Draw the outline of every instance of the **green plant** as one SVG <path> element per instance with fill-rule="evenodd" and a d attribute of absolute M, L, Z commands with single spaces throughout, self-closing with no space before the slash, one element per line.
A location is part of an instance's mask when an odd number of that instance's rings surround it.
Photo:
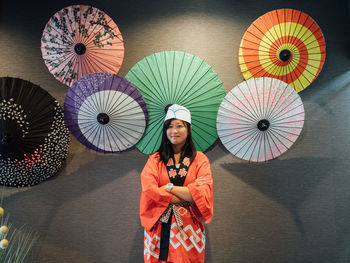
<path fill-rule="evenodd" d="M 3 195 L 2 193 L 0 208 L 1 223 L 0 230 L 0 263 L 23 263 L 27 258 L 31 250 L 39 237 L 38 233 L 28 228 L 24 225 L 17 229 L 9 222 L 9 216 L 8 212 L 5 218 L 4 216 L 5 212 L 2 207 L 3 199 Z"/>

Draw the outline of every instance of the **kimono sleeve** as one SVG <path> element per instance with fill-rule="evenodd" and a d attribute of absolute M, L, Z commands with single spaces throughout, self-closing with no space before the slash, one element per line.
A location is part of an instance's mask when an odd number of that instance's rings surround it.
<path fill-rule="evenodd" d="M 159 160 L 155 155 L 151 155 L 148 160 L 141 174 L 141 179 L 142 189 L 140 201 L 140 217 L 142 226 L 147 230 L 150 230 L 157 222 L 163 213 L 167 208 L 172 198 L 171 194 L 164 190 L 159 188 L 159 171 L 158 166 Z"/>
<path fill-rule="evenodd" d="M 207 158 L 203 153 L 198 152 L 198 157 L 197 172 L 197 176 L 196 180 L 192 183 L 188 184 L 188 188 L 194 201 L 194 205 L 192 206 L 192 210 L 197 218 L 203 223 L 208 223 L 211 221 L 213 214 L 213 183 L 209 160 Z"/>

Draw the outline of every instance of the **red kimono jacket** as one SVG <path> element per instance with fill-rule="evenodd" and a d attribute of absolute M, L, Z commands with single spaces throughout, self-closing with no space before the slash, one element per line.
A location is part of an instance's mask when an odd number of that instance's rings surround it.
<path fill-rule="evenodd" d="M 189 190 L 194 201 L 190 206 L 177 206 L 180 213 L 183 224 L 181 228 L 178 227 L 174 214 L 172 216 L 169 245 L 168 262 L 182 263 L 195 262 L 197 263 L 204 262 L 205 248 L 205 235 L 204 224 L 209 223 L 213 215 L 213 199 L 212 176 L 208 159 L 202 152 L 197 151 L 197 155 L 190 165 L 184 184 Z M 166 167 L 158 158 L 158 152 L 150 156 L 141 174 L 142 189 L 140 203 L 140 215 L 141 223 L 144 228 L 144 262 L 165 262 L 158 259 L 160 248 L 161 224 L 159 220 L 162 215 L 168 207 L 172 198 L 172 194 L 158 187 L 165 185 L 170 182 Z"/>

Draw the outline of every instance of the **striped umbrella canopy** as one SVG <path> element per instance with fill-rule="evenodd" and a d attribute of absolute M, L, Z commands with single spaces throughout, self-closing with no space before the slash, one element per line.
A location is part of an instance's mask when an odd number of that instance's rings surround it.
<path fill-rule="evenodd" d="M 301 132 L 304 122 L 304 108 L 300 97 L 296 91 L 288 84 L 280 80 L 266 77 L 255 78 L 242 82 L 232 89 L 224 98 L 220 106 L 217 117 L 217 128 L 219 137 L 225 147 L 234 155 L 242 159 L 254 162 L 261 162 L 276 158 L 288 150 L 297 139 Z"/>
<path fill-rule="evenodd" d="M 259 77 L 268 77 L 277 78 L 287 83 L 298 92 L 306 88 L 313 82 L 320 72 L 325 61 L 326 51 L 326 46 L 324 37 L 320 28 L 317 24 L 311 17 L 300 11 L 292 9 L 278 9 L 267 13 L 255 20 L 247 30 L 242 38 L 239 50 L 239 64 L 244 77 L 246 80 Z"/>
<path fill-rule="evenodd" d="M 159 148 L 162 137 L 162 131 L 165 115 L 165 110 L 169 104 L 177 104 L 185 107 L 190 110 L 192 119 L 192 137 L 197 150 L 204 151 L 217 140 L 216 121 L 217 111 L 222 100 L 226 94 L 222 83 L 217 74 L 207 63 L 195 56 L 184 52 L 174 51 L 165 51 L 150 55 L 139 62 L 127 73 L 126 78 L 134 84 L 141 92 L 146 102 L 149 114 L 149 122 L 144 136 L 136 146 L 142 153 L 149 154 L 155 152 Z"/>
<path fill-rule="evenodd" d="M 53 15 L 46 25 L 41 38 L 41 49 L 43 58 L 46 65 L 55 78 L 64 84 L 70 86 L 77 80 L 83 76 L 92 73 L 99 72 L 103 72 L 116 74 L 120 69 L 124 56 L 124 45 L 122 36 L 115 22 L 106 14 L 102 11 L 94 7 L 85 5 L 73 5 L 64 8 Z"/>

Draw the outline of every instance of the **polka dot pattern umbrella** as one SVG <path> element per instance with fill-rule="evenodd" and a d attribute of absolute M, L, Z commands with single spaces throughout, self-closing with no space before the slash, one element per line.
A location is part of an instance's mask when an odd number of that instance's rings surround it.
<path fill-rule="evenodd" d="M 254 162 L 261 162 L 276 158 L 288 150 L 297 139 L 302 129 L 304 122 L 304 108 L 300 97 L 296 91 L 286 83 L 277 79 L 263 77 L 248 80 L 241 83 L 232 89 L 225 97 L 220 106 L 217 117 L 217 128 L 219 137 L 225 147 L 234 155 L 242 159 Z"/>
<path fill-rule="evenodd" d="M 45 63 L 51 73 L 61 82 L 69 86 L 81 77 L 88 74 L 98 72 L 114 73 L 115 74 L 119 71 L 124 57 L 124 47 L 122 35 L 114 21 L 106 14 L 102 11 L 92 6 L 80 5 L 73 5 L 64 8 L 52 16 L 46 25 L 42 35 L 41 44 L 42 55 Z"/>
<path fill-rule="evenodd" d="M 325 61 L 326 51 L 326 46 L 324 38 L 320 28 L 312 18 L 304 13 L 293 9 L 279 9 L 267 13 L 257 19 L 247 30 L 242 39 L 239 50 L 239 62 L 241 70 L 245 79 L 250 79 L 254 77 L 271 77 L 280 79 L 287 83 L 298 92 L 304 89 L 311 84 L 320 72 Z"/>
<path fill-rule="evenodd" d="M 69 132 L 64 123 L 63 109 L 53 97 L 37 85 L 21 79 L 5 77 L 7 78 L 0 78 L 0 184 L 8 186 L 24 186 L 37 184 L 55 175 L 63 165 L 66 158 L 69 144 Z"/>

